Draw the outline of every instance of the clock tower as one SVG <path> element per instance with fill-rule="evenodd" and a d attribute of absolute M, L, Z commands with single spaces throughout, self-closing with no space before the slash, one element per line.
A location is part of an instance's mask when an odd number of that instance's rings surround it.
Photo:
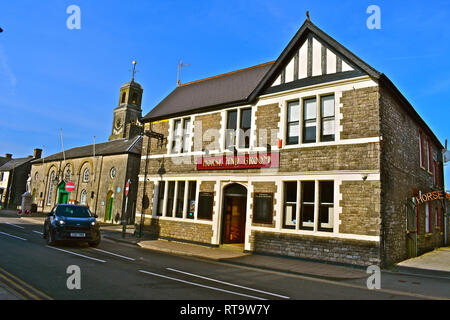
<path fill-rule="evenodd" d="M 131 81 L 124 84 L 120 87 L 119 105 L 114 110 L 113 122 L 111 135 L 109 141 L 126 138 L 126 139 L 131 138 L 136 135 L 142 130 L 138 120 L 142 115 L 141 103 L 142 103 L 143 88 L 140 84 L 134 81 L 135 69 L 136 62 L 133 60 L 133 76 Z"/>

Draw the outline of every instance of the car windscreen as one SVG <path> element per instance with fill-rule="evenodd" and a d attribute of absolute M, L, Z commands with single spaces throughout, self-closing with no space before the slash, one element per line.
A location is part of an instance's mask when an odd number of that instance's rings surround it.
<path fill-rule="evenodd" d="M 92 215 L 89 209 L 85 207 L 67 206 L 58 206 L 56 209 L 56 215 L 71 218 L 87 218 L 92 217 Z"/>

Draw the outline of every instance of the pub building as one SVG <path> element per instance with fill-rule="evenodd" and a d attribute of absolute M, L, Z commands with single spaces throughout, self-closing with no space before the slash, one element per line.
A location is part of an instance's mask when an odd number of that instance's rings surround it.
<path fill-rule="evenodd" d="M 389 79 L 356 56 L 307 19 L 276 60 L 220 75 L 179 85 L 145 116 L 140 119 L 145 131 L 142 150 L 136 218 L 136 227 L 159 238 L 213 246 L 232 246 L 245 251 L 364 266 L 373 264 L 385 266 L 442 246 L 444 237 L 444 209 L 442 201 L 433 201 L 423 205 L 412 201 L 419 193 L 443 190 L 443 146 L 407 100 Z"/>

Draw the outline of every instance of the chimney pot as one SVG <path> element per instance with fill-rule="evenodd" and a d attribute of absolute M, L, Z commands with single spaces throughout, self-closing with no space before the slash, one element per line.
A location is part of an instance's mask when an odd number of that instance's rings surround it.
<path fill-rule="evenodd" d="M 8 159 L 12 159 L 12 154 L 7 153 L 6 155 L 5 153 L 5 157 Z"/>
<path fill-rule="evenodd" d="M 40 149 L 36 148 L 35 150 L 34 148 L 34 159 L 40 159 L 42 155 L 42 149 Z"/>

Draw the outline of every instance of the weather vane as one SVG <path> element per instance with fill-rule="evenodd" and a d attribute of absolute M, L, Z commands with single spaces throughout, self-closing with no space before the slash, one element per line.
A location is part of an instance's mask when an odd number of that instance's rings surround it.
<path fill-rule="evenodd" d="M 306 11 L 307 20 L 310 21 L 310 18 L 309 11 Z"/>
<path fill-rule="evenodd" d="M 139 70 L 136 70 L 136 66 L 137 62 L 135 59 L 132 63 L 133 63 L 133 70 L 129 70 L 131 73 L 132 71 L 132 80 L 130 81 L 134 82 L 135 75 L 138 71 L 139 73 Z"/>

